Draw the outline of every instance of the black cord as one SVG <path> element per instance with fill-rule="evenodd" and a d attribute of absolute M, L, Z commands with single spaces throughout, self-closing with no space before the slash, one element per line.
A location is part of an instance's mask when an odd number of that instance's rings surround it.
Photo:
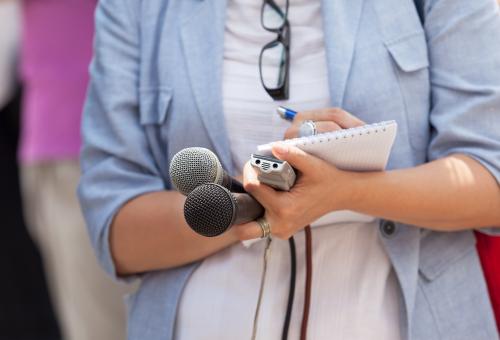
<path fill-rule="evenodd" d="M 295 242 L 293 236 L 289 238 L 289 242 L 291 261 L 290 283 L 288 301 L 286 314 L 283 326 L 282 336 L 282 340 L 288 340 L 288 335 L 291 318 L 293 306 L 295 292 L 296 274 L 296 253 Z"/>

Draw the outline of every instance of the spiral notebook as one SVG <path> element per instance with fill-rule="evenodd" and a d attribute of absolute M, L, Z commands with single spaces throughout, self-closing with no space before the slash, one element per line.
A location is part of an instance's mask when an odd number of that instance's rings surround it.
<path fill-rule="evenodd" d="M 271 155 L 272 144 L 279 142 L 295 146 L 332 164 L 343 170 L 360 171 L 381 171 L 385 169 L 397 131 L 397 123 L 392 120 L 349 129 L 345 129 L 306 137 L 291 139 L 284 141 L 278 141 L 258 146 L 258 154 L 265 155 Z M 371 223 L 375 221 L 376 217 L 347 210 L 330 212 L 310 224 L 313 228 L 326 226 L 341 225 L 348 223 Z M 253 244 L 258 243 L 261 239 L 242 241 L 244 247 L 249 247 Z"/>
<path fill-rule="evenodd" d="M 295 146 L 330 163 L 343 170 L 362 171 L 379 171 L 385 169 L 396 135 L 397 129 L 397 123 L 392 120 L 358 127 L 319 134 L 312 136 L 292 139 L 279 142 Z M 258 146 L 258 153 L 264 155 L 270 155 L 273 143 Z"/>

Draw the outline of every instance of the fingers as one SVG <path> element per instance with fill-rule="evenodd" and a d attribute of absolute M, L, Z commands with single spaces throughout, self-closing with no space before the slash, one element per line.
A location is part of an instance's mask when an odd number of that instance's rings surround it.
<path fill-rule="evenodd" d="M 334 122 L 342 128 L 350 128 L 365 125 L 363 121 L 351 114 L 339 108 L 326 108 L 322 109 L 298 112 L 294 119 L 294 123 L 297 122 L 299 126 L 303 121 L 308 120 L 312 120 L 316 122 L 323 121 L 330 121 Z"/>
<path fill-rule="evenodd" d="M 343 129 L 342 128 L 342 127 L 336 123 L 332 121 L 317 121 L 319 122 L 315 122 L 317 133 L 322 133 L 334 131 Z"/>
<path fill-rule="evenodd" d="M 262 228 L 260 226 L 256 221 L 252 221 L 244 224 L 236 225 L 232 227 L 233 231 L 238 239 L 241 241 L 256 239 L 262 238 L 263 234 Z M 294 233 L 287 230 L 283 230 L 277 226 L 275 226 L 277 230 L 273 230 L 273 226 L 269 220 L 271 231 L 271 236 L 276 238 L 285 240 L 291 237 Z"/>
<path fill-rule="evenodd" d="M 252 195 L 257 201 L 267 208 L 271 206 L 276 203 L 277 198 L 279 194 L 275 190 L 268 186 L 259 182 L 257 175 L 257 172 L 253 168 L 249 162 L 247 162 L 244 167 L 243 182 L 244 187 L 246 191 Z"/>
<path fill-rule="evenodd" d="M 233 225 L 234 232 L 235 232 L 238 239 L 243 241 L 244 240 L 248 240 L 260 238 L 262 237 L 262 230 L 258 223 L 254 221 L 247 223 L 234 226 Z"/>
<path fill-rule="evenodd" d="M 318 133 L 330 132 L 342 129 L 351 128 L 364 125 L 366 123 L 353 115 L 339 108 L 326 108 L 316 110 L 304 111 L 297 113 L 292 125 L 285 133 L 285 139 L 297 138 L 299 135 L 300 125 L 306 120 L 311 120 L 315 122 Z"/>
<path fill-rule="evenodd" d="M 296 147 L 287 145 L 284 143 L 278 143 L 273 146 L 272 151 L 275 156 L 281 160 L 287 161 L 293 167 L 297 169 L 303 173 L 309 173 L 311 170 L 318 169 L 321 164 L 321 160 L 311 155 Z"/>
<path fill-rule="evenodd" d="M 336 123 L 332 121 L 317 121 L 315 122 L 317 133 L 322 133 L 334 131 L 342 129 L 342 127 Z M 293 124 L 285 133 L 285 139 L 288 139 L 300 137 L 299 134 L 300 124 Z"/>

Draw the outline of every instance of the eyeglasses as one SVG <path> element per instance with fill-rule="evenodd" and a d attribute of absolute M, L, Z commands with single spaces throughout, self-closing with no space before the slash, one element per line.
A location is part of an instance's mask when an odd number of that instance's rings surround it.
<path fill-rule="evenodd" d="M 259 59 L 259 66 L 261 82 L 267 93 L 275 100 L 286 100 L 289 96 L 289 65 L 290 29 L 287 17 L 289 4 L 289 0 L 285 0 L 285 7 L 278 6 L 274 0 L 264 0 L 261 11 L 261 25 L 265 30 L 279 34 L 276 39 L 268 43 L 262 48 Z M 274 74 L 276 69 L 279 69 L 278 75 Z"/>

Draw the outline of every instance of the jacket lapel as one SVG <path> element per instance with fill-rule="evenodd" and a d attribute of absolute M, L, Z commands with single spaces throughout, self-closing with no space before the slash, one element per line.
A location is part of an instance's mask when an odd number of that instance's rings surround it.
<path fill-rule="evenodd" d="M 329 82 L 331 101 L 332 105 L 336 107 L 343 107 L 343 102 L 344 94 L 354 52 L 356 38 L 362 11 L 364 0 L 342 0 L 336 1 L 326 0 L 322 0 L 322 13 L 327 61 L 329 76 Z"/>
<path fill-rule="evenodd" d="M 188 73 L 196 105 L 200 116 L 223 166 L 231 174 L 233 170 L 228 140 L 223 113 L 222 100 L 222 75 L 226 0 L 209 1 L 195 0 L 184 0 L 183 11 L 187 19 L 182 24 L 181 31 L 182 47 L 188 69 Z"/>
<path fill-rule="evenodd" d="M 398 224 L 399 230 L 397 234 L 397 240 L 389 240 L 382 237 L 382 241 L 393 266 L 396 275 L 401 288 L 402 298 L 401 305 L 403 312 L 401 322 L 401 330 L 403 338 L 410 339 L 411 335 L 413 312 L 415 304 L 415 299 L 417 291 L 420 245 L 420 229 L 404 224 Z"/>

